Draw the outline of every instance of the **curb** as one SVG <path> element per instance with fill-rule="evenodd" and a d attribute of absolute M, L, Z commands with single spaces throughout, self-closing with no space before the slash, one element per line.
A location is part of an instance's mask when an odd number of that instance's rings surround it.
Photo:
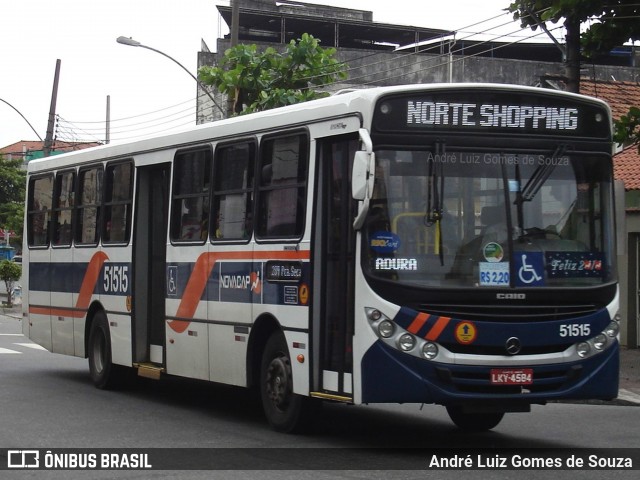
<path fill-rule="evenodd" d="M 640 406 L 640 394 L 624 389 L 619 389 L 618 396 L 611 400 L 600 400 L 596 399 L 592 400 L 574 400 L 570 399 L 562 400 L 552 400 L 547 403 L 581 404 L 594 405 L 623 406 Z"/>
<path fill-rule="evenodd" d="M 640 406 L 640 394 L 624 389 L 619 389 L 618 397 L 614 400 L 615 404 L 621 405 L 632 406 Z"/>

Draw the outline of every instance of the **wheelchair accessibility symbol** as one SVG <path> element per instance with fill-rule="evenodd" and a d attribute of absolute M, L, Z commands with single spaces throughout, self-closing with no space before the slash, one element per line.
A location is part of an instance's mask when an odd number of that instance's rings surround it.
<path fill-rule="evenodd" d="M 514 256 L 514 261 L 517 273 L 516 278 L 516 286 L 537 286 L 544 285 L 544 269 L 543 256 L 542 252 L 516 252 Z"/>
<path fill-rule="evenodd" d="M 178 266 L 167 266 L 167 285 L 166 287 L 168 296 L 177 296 L 177 286 Z"/>

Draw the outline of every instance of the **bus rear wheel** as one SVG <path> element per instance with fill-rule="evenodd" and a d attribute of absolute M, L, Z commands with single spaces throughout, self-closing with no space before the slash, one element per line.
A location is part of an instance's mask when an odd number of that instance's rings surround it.
<path fill-rule="evenodd" d="M 267 341 L 262 358 L 260 378 L 260 391 L 262 404 L 265 415 L 270 425 L 276 430 L 282 432 L 291 432 L 299 430 L 303 423 L 306 398 L 293 393 L 293 380 L 291 363 L 284 335 L 278 332 L 272 335 Z"/>
<path fill-rule="evenodd" d="M 464 412 L 461 406 L 446 406 L 448 415 L 456 426 L 466 431 L 475 431 L 475 432 L 491 430 L 498 425 L 504 416 L 504 412 L 495 412 L 475 413 Z"/>
<path fill-rule="evenodd" d="M 110 333 L 107 318 L 104 312 L 100 311 L 95 314 L 90 330 L 88 348 L 88 355 L 90 375 L 93 382 L 96 387 L 102 389 L 109 389 L 114 388 L 119 385 L 119 372 L 117 366 L 112 364 Z"/>

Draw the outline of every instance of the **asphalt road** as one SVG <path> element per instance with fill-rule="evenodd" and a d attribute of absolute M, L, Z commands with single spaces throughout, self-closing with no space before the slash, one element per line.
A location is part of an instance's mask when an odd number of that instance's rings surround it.
<path fill-rule="evenodd" d="M 174 378 L 158 382 L 140 379 L 122 391 L 108 392 L 95 389 L 89 380 L 87 360 L 53 354 L 40 349 L 21 335 L 19 319 L 0 316 L 0 449 L 89 449 L 98 453 L 112 449 L 131 449 L 134 453 L 147 448 L 163 449 L 153 452 L 155 462 L 176 455 L 202 462 L 213 471 L 33 471 L 0 471 L 1 478 L 315 478 L 472 478 L 476 479 L 515 478 L 590 478 L 636 478 L 638 472 L 626 469 L 573 471 L 529 469 L 523 472 L 490 468 L 456 471 L 430 470 L 427 466 L 432 454 L 490 452 L 490 456 L 521 454 L 532 448 L 568 453 L 591 449 L 631 448 L 631 453 L 637 457 L 640 450 L 639 408 L 633 406 L 554 404 L 534 407 L 530 414 L 509 414 L 494 431 L 475 434 L 462 433 L 452 425 L 442 406 L 402 405 L 352 406 L 327 404 L 318 415 L 310 432 L 303 435 L 284 435 L 272 431 L 264 420 L 258 404 L 246 390 Z M 215 455 L 220 455 L 218 464 L 233 468 L 222 471 L 217 468 Z M 324 466 L 328 471 L 309 470 Z M 194 453 L 195 448 L 212 449 Z"/>

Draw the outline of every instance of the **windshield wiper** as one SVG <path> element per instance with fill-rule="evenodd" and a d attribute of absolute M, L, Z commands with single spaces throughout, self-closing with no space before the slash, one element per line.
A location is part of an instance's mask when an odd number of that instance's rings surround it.
<path fill-rule="evenodd" d="M 546 181 L 552 173 L 557 163 L 556 159 L 566 151 L 567 147 L 566 145 L 559 145 L 551 157 L 551 161 L 545 162 L 536 169 L 531 177 L 516 199 L 516 203 L 520 203 L 533 200 Z"/>
<path fill-rule="evenodd" d="M 427 195 L 426 210 L 424 218 L 424 223 L 427 228 L 435 225 L 435 230 L 437 254 L 439 255 L 441 265 L 444 265 L 443 244 L 441 222 L 443 214 L 444 205 L 444 181 L 443 162 L 436 162 L 434 161 L 429 162 L 427 180 Z M 435 147 L 435 159 L 446 155 L 446 147 L 444 142 L 436 142 Z"/>

